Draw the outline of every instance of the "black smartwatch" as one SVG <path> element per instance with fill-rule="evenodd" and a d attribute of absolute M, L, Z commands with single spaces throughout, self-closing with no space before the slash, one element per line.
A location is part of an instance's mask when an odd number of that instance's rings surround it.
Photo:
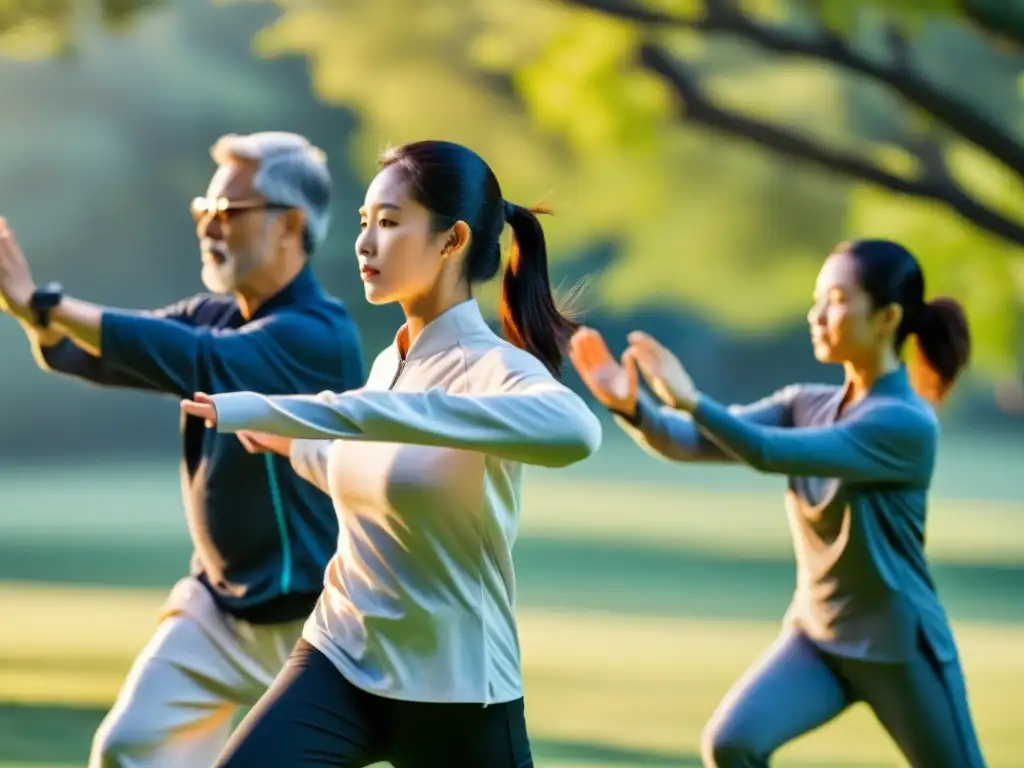
<path fill-rule="evenodd" d="M 52 282 L 44 286 L 37 288 L 32 295 L 30 302 L 30 308 L 32 312 L 34 324 L 37 328 L 45 329 L 49 327 L 51 313 L 60 303 L 63 297 L 63 289 L 60 283 Z"/>

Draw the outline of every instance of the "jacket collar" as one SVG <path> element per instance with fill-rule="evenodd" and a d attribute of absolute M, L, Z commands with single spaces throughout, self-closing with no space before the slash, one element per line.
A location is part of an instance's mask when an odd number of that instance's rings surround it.
<path fill-rule="evenodd" d="M 454 347 L 462 337 L 483 331 L 490 333 L 490 329 L 483 317 L 476 299 L 469 299 L 452 307 L 427 324 L 409 348 L 404 358 L 407 363 L 419 359 L 425 358 L 440 351 Z M 401 357 L 400 351 L 407 337 L 408 327 L 404 323 L 396 335 L 393 347 L 395 354 Z"/>

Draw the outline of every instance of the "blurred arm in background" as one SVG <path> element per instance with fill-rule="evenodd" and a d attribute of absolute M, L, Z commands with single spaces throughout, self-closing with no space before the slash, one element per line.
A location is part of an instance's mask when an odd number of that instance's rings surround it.
<path fill-rule="evenodd" d="M 584 327 L 577 331 L 571 342 L 570 357 L 583 382 L 599 402 L 610 410 L 619 426 L 644 449 L 657 456 L 674 461 L 735 461 L 734 457 L 722 449 L 701 432 L 691 416 L 661 404 L 639 389 L 639 379 L 635 362 L 626 355 L 619 361 L 612 356 L 602 336 L 596 330 Z M 797 393 L 797 387 L 788 387 L 750 405 L 732 407 L 730 411 L 743 419 L 766 426 L 784 427 L 792 425 L 792 405 Z"/>
<path fill-rule="evenodd" d="M 53 313 L 50 327 L 46 329 L 35 328 L 29 318 L 18 318 L 29 339 L 36 362 L 42 369 L 79 378 L 99 385 L 165 391 L 167 382 L 145 376 L 130 365 L 118 364 L 102 354 L 102 325 L 105 308 L 74 299 L 65 298 Z M 202 300 L 197 298 L 150 312 L 140 312 L 135 314 L 190 325 L 196 306 Z"/>
<path fill-rule="evenodd" d="M 39 330 L 30 304 L 36 288 L 26 261 L 5 222 L 0 218 L 0 305 L 26 328 L 41 367 L 103 385 L 133 387 L 186 397 L 198 390 L 226 391 L 249 390 L 271 393 L 292 393 L 335 381 L 347 370 L 353 384 L 362 382 L 361 352 L 355 327 L 339 303 L 328 301 L 312 274 L 304 269 L 273 297 L 274 305 L 263 302 L 248 322 L 233 298 L 200 295 L 155 311 L 132 311 L 110 308 L 64 296 L 50 312 L 48 328 Z M 311 372 L 329 372 L 331 376 L 310 378 Z"/>

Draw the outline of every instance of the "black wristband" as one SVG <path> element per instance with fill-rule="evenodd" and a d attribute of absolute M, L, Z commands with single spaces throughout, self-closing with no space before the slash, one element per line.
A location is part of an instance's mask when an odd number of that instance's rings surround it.
<path fill-rule="evenodd" d="M 41 329 L 48 329 L 50 322 L 50 315 L 53 309 L 59 305 L 63 297 L 63 287 L 58 283 L 52 282 L 44 286 L 36 289 L 31 296 L 29 307 L 32 313 L 34 326 Z"/>

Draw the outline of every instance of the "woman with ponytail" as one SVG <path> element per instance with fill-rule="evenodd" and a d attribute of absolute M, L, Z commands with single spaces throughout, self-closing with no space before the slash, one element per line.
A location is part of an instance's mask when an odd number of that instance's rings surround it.
<path fill-rule="evenodd" d="M 520 515 L 523 464 L 563 467 L 589 457 L 601 443 L 600 424 L 581 399 L 556 380 L 575 325 L 557 310 L 548 279 L 544 234 L 534 212 L 505 201 L 493 172 L 476 153 L 456 144 L 429 140 L 387 151 L 360 210 L 361 230 L 355 247 L 367 299 L 373 304 L 400 303 L 406 318 L 392 345 L 378 356 L 362 391 L 272 398 L 248 392 L 209 396 L 200 393 L 182 407 L 224 432 L 235 432 L 250 451 L 275 451 L 289 457 L 298 473 L 332 496 L 340 522 L 339 548 L 326 570 L 324 591 L 287 666 L 236 731 L 218 766 L 356 767 L 386 761 L 399 768 L 525 768 L 532 765 L 524 709 L 511 554 Z M 472 285 L 493 278 L 501 268 L 500 238 L 507 222 L 513 233 L 512 253 L 503 277 L 500 316 L 507 343 L 491 331 L 472 296 Z"/>
<path fill-rule="evenodd" d="M 570 355 L 585 384 L 639 443 L 663 456 L 680 461 L 741 461 L 762 472 L 788 475 L 786 504 L 796 552 L 797 588 L 779 639 L 728 693 L 706 729 L 701 751 L 707 768 L 766 768 L 778 747 L 828 722 L 857 701 L 867 704 L 914 768 L 982 768 L 984 763 L 972 722 L 956 645 L 924 554 L 927 500 L 935 464 L 939 426 L 933 408 L 945 398 L 970 357 L 970 336 L 964 312 L 954 299 L 925 300 L 923 273 L 916 259 L 899 244 L 878 240 L 842 244 L 828 257 L 818 277 L 814 304 L 808 316 L 815 358 L 844 366 L 844 386 L 792 385 L 752 405 L 727 409 L 698 390 L 676 357 L 647 334 L 633 333 L 620 365 L 594 330 L 582 329 L 573 337 Z M 899 357 L 909 337 L 915 348 L 909 372 Z M 638 392 L 638 369 L 662 404 Z"/>

